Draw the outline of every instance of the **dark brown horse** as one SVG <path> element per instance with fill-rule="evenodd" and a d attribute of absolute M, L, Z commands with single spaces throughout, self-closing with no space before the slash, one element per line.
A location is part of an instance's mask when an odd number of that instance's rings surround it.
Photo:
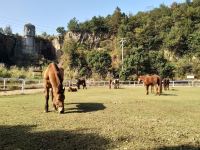
<path fill-rule="evenodd" d="M 164 90 L 169 90 L 170 79 L 168 78 L 164 78 L 163 80 L 163 84 Z"/>
<path fill-rule="evenodd" d="M 47 68 L 44 73 L 44 79 L 45 97 L 46 101 L 45 106 L 45 112 L 48 112 L 48 107 L 49 107 L 48 103 L 49 97 L 49 91 L 51 87 L 51 93 L 53 105 L 56 111 L 57 109 L 59 113 L 64 113 L 64 101 L 65 97 L 64 93 L 65 89 L 63 88 L 63 84 L 62 84 L 64 76 L 64 72 L 63 68 L 59 68 L 55 63 L 51 63 Z"/>
<path fill-rule="evenodd" d="M 155 85 L 156 89 L 156 94 L 160 95 L 162 91 L 162 83 L 161 78 L 157 75 L 145 75 L 143 76 L 139 76 L 138 80 L 139 82 L 143 81 L 143 82 L 146 87 L 146 95 L 150 94 L 149 93 L 149 87 L 150 85 L 152 89 Z"/>
<path fill-rule="evenodd" d="M 77 92 L 77 88 L 75 87 L 73 87 L 69 86 L 68 91 L 69 92 Z"/>
<path fill-rule="evenodd" d="M 77 88 L 80 89 L 80 85 L 84 86 L 83 87 L 83 89 L 87 89 L 86 84 L 86 80 L 84 79 L 78 79 L 77 82 Z"/>
<path fill-rule="evenodd" d="M 110 79 L 109 82 L 109 88 L 110 90 L 113 84 L 114 88 L 115 89 L 119 89 L 119 79 L 113 79 L 115 80 Z"/>

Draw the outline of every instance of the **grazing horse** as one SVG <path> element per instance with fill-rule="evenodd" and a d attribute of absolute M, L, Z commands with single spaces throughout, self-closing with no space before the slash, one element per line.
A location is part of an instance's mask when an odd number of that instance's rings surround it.
<path fill-rule="evenodd" d="M 71 87 L 68 88 L 68 92 L 77 92 L 77 88 L 69 86 Z"/>
<path fill-rule="evenodd" d="M 86 80 L 84 79 L 78 79 L 77 82 L 77 88 L 80 89 L 80 85 L 84 86 L 83 87 L 83 89 L 87 89 L 86 84 Z"/>
<path fill-rule="evenodd" d="M 113 83 L 114 87 L 114 89 L 119 89 L 119 79 L 114 79 L 112 83 Z"/>
<path fill-rule="evenodd" d="M 114 87 L 114 89 L 119 89 L 119 79 L 114 79 L 113 82 L 110 78 L 109 83 L 109 89 L 111 89 L 112 84 Z"/>
<path fill-rule="evenodd" d="M 161 78 L 157 75 L 146 75 L 144 76 L 139 76 L 138 81 L 139 82 L 143 81 L 143 82 L 146 87 L 146 95 L 150 94 L 149 93 L 149 87 L 150 85 L 153 89 L 154 86 L 156 86 L 156 94 L 160 95 L 162 91 L 162 83 Z"/>
<path fill-rule="evenodd" d="M 45 112 L 48 112 L 48 107 L 49 107 L 48 103 L 49 97 L 49 91 L 51 87 L 51 93 L 53 105 L 56 111 L 57 109 L 59 113 L 64 113 L 64 102 L 65 96 L 64 94 L 65 88 L 63 88 L 63 84 L 62 84 L 64 76 L 64 72 L 63 68 L 59 68 L 55 63 L 51 63 L 47 68 L 44 73 L 44 79 L 45 97 L 46 101 L 45 106 Z"/>
<path fill-rule="evenodd" d="M 169 85 L 170 81 L 169 78 L 164 78 L 163 80 L 163 84 L 164 90 L 169 90 Z"/>

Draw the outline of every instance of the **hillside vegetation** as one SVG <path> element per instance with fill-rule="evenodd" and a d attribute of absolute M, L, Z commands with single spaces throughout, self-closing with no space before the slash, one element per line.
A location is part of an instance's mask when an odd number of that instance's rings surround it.
<path fill-rule="evenodd" d="M 64 54 L 58 61 L 62 61 L 64 65 L 66 79 L 72 78 L 83 77 L 98 79 L 106 79 L 114 77 L 119 77 L 123 80 L 132 80 L 136 79 L 138 75 L 145 74 L 157 74 L 163 77 L 169 77 L 175 79 L 185 79 L 187 75 L 195 75 L 196 78 L 200 78 L 200 6 L 200 0 L 193 0 L 193 2 L 183 3 L 182 4 L 174 3 L 170 6 L 160 5 L 160 7 L 147 12 L 139 12 L 135 15 L 123 13 L 118 6 L 113 13 L 104 17 L 102 16 L 95 16 L 84 22 L 80 22 L 74 17 L 67 23 L 67 32 L 64 27 L 58 27 L 59 39 L 56 46 L 61 47 Z M 9 44 L 2 45 L 0 47 L 2 54 L 0 61 L 8 64 L 9 65 L 12 52 L 10 49 Z M 53 59 L 51 56 L 51 48 L 41 47 L 41 54 L 47 59 Z M 125 40 L 123 48 L 124 61 L 122 63 L 122 54 L 121 39 L 124 38 Z M 0 76 L 4 76 L 8 69 L 2 68 L 1 69 Z M 45 61 L 45 65 L 50 61 Z M 57 61 L 55 57 L 53 61 Z M 5 73 L 1 75 L 1 72 L 4 72 Z"/>
<path fill-rule="evenodd" d="M 139 12 L 135 15 L 127 14 L 124 13 L 117 7 L 113 14 L 105 17 L 99 16 L 95 16 L 90 20 L 84 22 L 80 22 L 75 18 L 71 19 L 68 24 L 68 31 L 65 35 L 65 39 L 63 47 L 65 54 L 62 59 L 67 61 L 66 66 L 71 72 L 71 76 L 94 76 L 98 76 L 105 79 L 108 75 L 119 76 L 123 79 L 133 79 L 140 74 L 151 74 L 155 73 L 165 77 L 185 78 L 187 74 L 193 74 L 197 77 L 200 77 L 200 68 L 199 64 L 200 50 L 200 0 L 194 0 L 193 2 L 180 4 L 174 3 L 169 7 L 161 4 L 160 7 L 147 12 Z M 124 68 L 122 71 L 121 51 L 120 42 L 121 38 L 125 38 L 124 49 L 124 62 L 123 66 Z M 100 58 L 109 53 L 110 57 Z M 91 53 L 95 53 L 97 55 L 92 55 Z M 105 66 L 111 66 L 106 68 Z"/>

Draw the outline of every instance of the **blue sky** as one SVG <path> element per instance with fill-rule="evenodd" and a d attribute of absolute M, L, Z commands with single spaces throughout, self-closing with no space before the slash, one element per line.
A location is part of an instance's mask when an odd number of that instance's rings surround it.
<path fill-rule="evenodd" d="M 121 9 L 121 11 L 127 14 L 132 13 L 130 14 L 135 14 L 139 11 L 146 11 L 153 8 L 157 7 L 161 4 L 171 5 L 174 2 L 180 3 L 185 1 L 183 0 L 142 0 L 138 1 L 130 0 L 0 0 L 0 27 L 5 27 L 6 25 L 10 25 L 14 33 L 19 32 L 17 33 L 23 34 L 23 27 L 25 23 L 31 23 L 35 25 L 37 34 L 40 34 L 45 31 L 50 34 L 56 34 L 56 28 L 59 26 L 64 26 L 66 29 L 68 21 L 74 17 L 81 22 L 91 19 L 94 16 L 106 16 L 113 13 L 113 12 L 117 6 Z"/>

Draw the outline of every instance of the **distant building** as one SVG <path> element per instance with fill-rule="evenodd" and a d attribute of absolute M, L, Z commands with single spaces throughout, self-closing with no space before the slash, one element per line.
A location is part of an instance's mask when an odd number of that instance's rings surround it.
<path fill-rule="evenodd" d="M 23 42 L 23 46 L 22 53 L 26 55 L 33 56 L 35 58 L 39 57 L 37 56 L 38 54 L 36 50 L 35 41 L 35 26 L 29 23 L 27 24 L 25 24 L 24 27 L 24 33 Z"/>

